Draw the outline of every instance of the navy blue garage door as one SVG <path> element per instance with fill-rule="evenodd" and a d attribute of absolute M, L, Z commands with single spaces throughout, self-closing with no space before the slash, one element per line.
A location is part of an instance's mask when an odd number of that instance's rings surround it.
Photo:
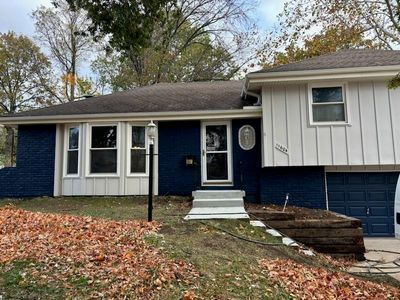
<path fill-rule="evenodd" d="M 379 172 L 355 173 L 327 173 L 327 181 L 329 205 L 329 209 L 336 212 L 357 218 L 362 220 L 363 226 L 364 234 L 368 236 L 394 236 L 394 202 L 396 186 L 399 173 L 393 172 Z"/>

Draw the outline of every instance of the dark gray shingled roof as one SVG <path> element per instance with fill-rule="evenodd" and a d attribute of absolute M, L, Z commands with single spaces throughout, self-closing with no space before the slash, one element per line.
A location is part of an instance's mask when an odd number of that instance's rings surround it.
<path fill-rule="evenodd" d="M 400 50 L 378 50 L 356 49 L 352 50 L 342 50 L 335 53 L 320 56 L 304 60 L 294 63 L 292 63 L 254 72 L 255 73 L 265 73 L 280 72 L 299 71 L 333 69 L 343 68 L 364 67 L 381 66 L 400 65 Z"/>
<path fill-rule="evenodd" d="M 77 101 L 19 113 L 12 115 L 5 115 L 2 117 L 43 116 L 72 115 L 87 114 L 151 112 L 165 112 L 188 111 L 211 110 L 224 110 L 241 109 L 245 105 L 251 105 L 248 100 L 241 100 L 241 93 L 243 85 L 243 81 L 214 81 L 210 82 L 202 82 L 180 83 L 167 84 L 163 83 L 150 86 L 142 87 L 123 92 L 117 92 L 112 94 L 95 97 Z"/>

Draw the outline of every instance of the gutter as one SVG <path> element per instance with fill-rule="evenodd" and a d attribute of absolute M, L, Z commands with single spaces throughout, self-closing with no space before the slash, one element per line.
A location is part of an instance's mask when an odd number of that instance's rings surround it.
<path fill-rule="evenodd" d="M 177 120 L 187 120 L 210 119 L 246 118 L 259 117 L 262 115 L 261 107 L 256 108 L 251 110 L 247 109 L 218 110 L 198 111 L 165 112 L 152 112 L 130 113 L 118 113 L 67 115 L 39 116 L 4 117 L 0 117 L 0 124 L 11 124 L 15 125 L 22 124 L 50 124 L 65 123 L 84 122 L 107 121 L 148 121 L 153 119 L 158 121 Z"/>
<path fill-rule="evenodd" d="M 262 73 L 251 73 L 246 75 L 246 84 L 248 79 L 278 78 L 288 78 L 293 77 L 326 75 L 346 74 L 369 73 L 377 75 L 382 74 L 397 74 L 400 70 L 400 65 L 393 65 L 391 66 L 383 66 L 367 67 L 345 68 L 328 69 L 314 70 L 292 71 L 270 72 L 267 71 Z"/>

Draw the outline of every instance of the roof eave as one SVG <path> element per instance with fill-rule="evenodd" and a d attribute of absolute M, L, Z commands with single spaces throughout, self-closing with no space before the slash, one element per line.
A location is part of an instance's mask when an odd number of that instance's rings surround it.
<path fill-rule="evenodd" d="M 155 120 L 159 121 L 178 120 L 218 119 L 225 118 L 242 118 L 261 117 L 262 112 L 260 107 L 251 107 L 251 109 L 245 107 L 242 109 L 218 110 L 188 111 L 172 112 L 151 112 L 129 113 L 117 113 L 95 114 L 66 115 L 44 116 L 32 116 L 10 117 L 0 117 L 0 124 L 7 125 L 40 124 L 51 124 L 85 122 L 136 121 L 144 121 Z"/>
<path fill-rule="evenodd" d="M 334 79 L 343 78 L 341 79 L 361 78 L 390 77 L 396 75 L 400 70 L 400 65 L 393 65 L 389 66 L 383 66 L 342 68 L 313 70 L 293 71 L 273 72 L 255 73 L 251 73 L 246 76 L 246 82 L 258 83 L 279 82 L 283 82 L 315 80 Z"/>

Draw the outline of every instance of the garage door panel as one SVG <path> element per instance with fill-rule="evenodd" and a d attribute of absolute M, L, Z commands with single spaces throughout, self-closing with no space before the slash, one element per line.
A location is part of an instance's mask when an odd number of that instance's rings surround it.
<path fill-rule="evenodd" d="M 387 177 L 387 181 L 389 185 L 397 185 L 398 177 L 399 179 L 399 174 L 395 172 L 391 172 L 393 173 L 389 173 Z"/>
<path fill-rule="evenodd" d="M 367 199 L 367 195 L 366 192 L 362 191 L 349 191 L 351 192 L 347 192 L 347 198 L 346 200 L 351 203 L 354 202 L 358 202 L 365 203 Z"/>
<path fill-rule="evenodd" d="M 340 214 L 349 215 L 346 210 L 344 206 L 338 206 L 330 205 L 330 210 L 336 212 Z"/>
<path fill-rule="evenodd" d="M 346 172 L 342 173 L 327 173 L 327 180 L 329 203 L 330 210 L 334 211 L 358 218 L 362 221 L 364 233 L 371 236 L 394 236 L 394 205 L 395 191 L 399 174 L 398 172 L 353 172 L 355 173 Z"/>
<path fill-rule="evenodd" d="M 370 217 L 389 217 L 390 215 L 388 211 L 388 207 L 386 206 L 369 206 L 369 211 Z"/>
<path fill-rule="evenodd" d="M 341 173 L 331 173 L 329 177 L 328 179 L 327 177 L 328 182 L 332 187 L 337 189 L 345 185 L 345 176 Z"/>
<path fill-rule="evenodd" d="M 366 184 L 369 185 L 385 185 L 386 183 L 386 176 L 385 176 L 380 173 L 372 173 L 368 176 L 369 175 L 365 176 L 366 180 Z"/>
<path fill-rule="evenodd" d="M 345 184 L 349 186 L 353 186 L 357 187 L 361 185 L 365 185 L 365 178 L 364 173 L 347 173 L 346 172 L 347 176 L 345 174 Z"/>
<path fill-rule="evenodd" d="M 349 205 L 347 210 L 348 214 L 349 215 L 353 216 L 357 218 L 362 218 L 367 216 L 367 207 L 365 206 L 355 206 Z"/>
<path fill-rule="evenodd" d="M 333 192 L 328 192 L 329 198 L 330 201 L 335 202 L 339 202 L 344 203 L 345 201 L 345 192 L 340 191 L 337 191 Z"/>
<path fill-rule="evenodd" d="M 388 200 L 388 194 L 386 190 L 375 190 L 373 191 L 367 192 L 367 196 L 368 202 L 385 202 L 385 204 Z"/>
<path fill-rule="evenodd" d="M 382 234 L 385 234 L 390 232 L 390 224 L 387 222 L 382 221 L 382 222 L 377 221 L 373 221 L 369 223 L 369 235 L 376 236 L 382 236 Z"/>

